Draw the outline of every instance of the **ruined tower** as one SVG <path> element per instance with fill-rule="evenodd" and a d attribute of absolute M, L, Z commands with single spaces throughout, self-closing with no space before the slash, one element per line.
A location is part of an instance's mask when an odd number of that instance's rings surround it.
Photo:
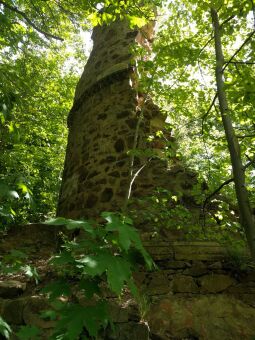
<path fill-rule="evenodd" d="M 131 50 L 134 45 L 138 43 L 147 49 L 151 39 L 141 31 L 131 29 L 125 21 L 118 21 L 107 26 L 95 27 L 92 34 L 93 44 L 93 49 L 84 70 L 76 89 L 74 103 L 68 118 L 69 135 L 62 183 L 57 214 L 69 218 L 96 217 L 103 211 L 118 211 L 122 209 L 130 184 L 130 156 L 128 152 L 134 148 L 134 140 L 137 139 L 137 149 L 142 150 L 150 148 L 148 138 L 155 129 L 160 129 L 164 123 L 164 119 L 158 107 L 149 100 L 141 110 L 141 96 L 139 97 L 137 90 L 137 78 L 134 60 Z M 168 172 L 166 162 L 156 157 L 135 156 L 133 173 L 139 173 L 132 186 L 132 196 L 141 198 L 145 195 L 152 194 L 154 189 L 158 187 L 165 187 L 174 191 L 183 190 L 180 186 L 185 187 L 184 169 L 177 166 Z M 155 142 L 154 149 L 163 148 Z"/>

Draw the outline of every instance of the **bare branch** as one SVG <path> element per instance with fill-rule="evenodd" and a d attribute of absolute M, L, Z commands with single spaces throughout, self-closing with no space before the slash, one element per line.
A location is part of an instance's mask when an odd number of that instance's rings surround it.
<path fill-rule="evenodd" d="M 214 105 L 217 98 L 217 91 L 216 94 L 215 94 L 213 99 L 206 113 L 201 117 L 202 119 L 202 132 L 201 132 L 203 136 L 204 130 L 204 121 L 209 114 L 211 110 Z"/>
<path fill-rule="evenodd" d="M 203 204 L 202 210 L 205 211 L 205 208 L 207 204 L 208 204 L 212 197 L 216 195 L 219 191 L 220 192 L 223 187 L 233 182 L 234 180 L 234 178 L 230 178 L 224 182 L 215 190 L 207 197 L 206 198 Z M 243 168 L 244 168 L 245 171 L 250 165 L 255 164 L 255 157 L 254 159 L 250 159 L 249 162 L 246 163 Z"/>
<path fill-rule="evenodd" d="M 0 4 L 7 8 L 11 11 L 16 13 L 23 17 L 27 23 L 29 25 L 35 29 L 37 31 L 42 34 L 47 38 L 52 38 L 57 40 L 64 41 L 64 39 L 60 37 L 47 32 L 41 29 L 35 25 L 32 21 L 24 12 L 20 11 L 17 7 L 13 6 L 10 5 L 1 0 L 0 0 Z"/>
<path fill-rule="evenodd" d="M 226 19 L 220 24 L 220 28 L 223 26 L 235 17 L 237 15 L 233 14 L 235 15 L 232 15 Z"/>
<path fill-rule="evenodd" d="M 128 194 L 128 199 L 130 198 L 133 184 L 136 178 L 139 174 L 151 160 L 153 158 L 149 158 L 137 171 L 133 174 L 129 187 Z"/>
<path fill-rule="evenodd" d="M 223 187 L 229 184 L 234 181 L 234 178 L 231 178 L 229 179 L 224 182 L 214 191 L 207 197 L 206 198 L 203 204 L 203 208 L 202 208 L 204 212 L 206 206 L 211 199 L 213 197 L 219 192 L 220 192 Z"/>
<path fill-rule="evenodd" d="M 214 36 L 212 35 L 200 50 L 199 53 L 199 57 L 200 55 L 210 43 L 212 40 L 213 42 Z"/>
<path fill-rule="evenodd" d="M 255 156 L 254 159 L 251 159 L 247 154 L 246 156 L 249 161 L 249 163 L 248 161 L 244 167 L 244 171 L 245 170 L 251 165 L 254 164 L 255 166 Z"/>
<path fill-rule="evenodd" d="M 227 67 L 231 62 L 232 62 L 235 57 L 242 49 L 250 40 L 253 36 L 255 32 L 255 30 L 253 30 L 253 31 L 249 33 L 249 34 L 242 44 L 241 45 L 232 56 L 229 60 L 229 61 L 226 62 L 222 70 L 223 72 Z"/>
<path fill-rule="evenodd" d="M 237 135 L 237 138 L 242 139 L 247 138 L 251 138 L 255 137 L 255 134 L 252 134 L 248 135 Z"/>
<path fill-rule="evenodd" d="M 234 64 L 249 65 L 255 65 L 255 62 L 251 62 L 247 61 L 248 62 L 242 61 L 229 61 L 228 64 Z"/>

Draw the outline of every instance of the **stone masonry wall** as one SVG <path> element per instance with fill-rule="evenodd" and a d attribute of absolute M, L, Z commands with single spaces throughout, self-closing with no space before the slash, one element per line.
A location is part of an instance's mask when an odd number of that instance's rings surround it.
<path fill-rule="evenodd" d="M 127 293 L 120 298 L 106 292 L 106 296 L 110 305 L 110 313 L 115 326 L 115 333 L 109 327 L 97 339 L 112 340 L 163 340 L 172 339 L 237 340 L 241 339 L 248 340 L 254 339 L 255 333 L 255 270 L 249 260 L 244 258 L 233 258 L 226 249 L 216 242 L 186 242 L 174 238 L 168 241 L 151 238 L 147 233 L 143 233 L 143 242 L 148 251 L 152 256 L 158 268 L 149 272 L 141 265 L 134 276 L 142 295 L 137 304 Z M 2 255 L 6 255 L 13 249 L 26 250 L 29 257 L 29 264 L 36 266 L 41 279 L 38 285 L 24 275 L 0 275 L 0 316 L 9 323 L 15 332 L 22 325 L 38 326 L 42 331 L 42 335 L 38 339 L 48 339 L 54 326 L 54 321 L 40 318 L 41 312 L 49 307 L 47 297 L 40 290 L 54 277 L 48 262 L 55 250 L 56 242 L 52 237 L 52 227 L 43 225 L 32 225 L 16 228 L 0 242 L 0 251 Z M 88 303 L 75 287 L 75 281 L 73 293 L 81 305 Z M 17 340 L 14 335 L 11 340 Z"/>
<path fill-rule="evenodd" d="M 136 42 L 136 36 L 141 37 L 141 33 L 130 29 L 126 22 L 116 22 L 110 25 L 95 28 L 92 35 L 94 46 L 81 78 L 76 89 L 74 103 L 68 118 L 69 134 L 62 184 L 57 212 L 58 216 L 73 218 L 98 216 L 101 211 L 108 210 L 117 211 L 122 208 L 129 184 L 130 157 L 126 153 L 133 148 L 136 129 L 141 111 L 141 99 L 138 95 L 135 84 L 136 73 L 134 67 L 134 61 L 130 51 Z M 147 194 L 151 194 L 156 187 L 162 187 L 174 191 L 187 191 L 194 182 L 195 175 L 185 169 L 177 163 L 169 170 L 165 161 L 154 158 L 146 165 L 137 178 L 133 186 L 133 195 L 140 198 Z M 142 110 L 144 117 L 140 126 L 138 140 L 138 149 L 145 149 L 151 147 L 146 138 L 163 125 L 164 119 L 158 107 L 149 100 Z M 135 172 L 147 161 L 145 157 L 135 158 Z"/>

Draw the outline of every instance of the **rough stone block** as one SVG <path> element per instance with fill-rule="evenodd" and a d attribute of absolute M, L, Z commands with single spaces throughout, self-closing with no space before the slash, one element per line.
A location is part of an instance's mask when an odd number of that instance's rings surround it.
<path fill-rule="evenodd" d="M 0 305 L 1 315 L 2 317 L 8 324 L 21 325 L 24 323 L 23 316 L 23 312 L 25 304 L 25 298 L 21 298 L 19 299 L 10 300 L 6 299 L 1 299 L 0 301 Z"/>
<path fill-rule="evenodd" d="M 218 261 L 216 262 L 215 262 L 209 265 L 208 268 L 212 270 L 221 270 L 223 266 L 222 267 L 222 262 Z"/>
<path fill-rule="evenodd" d="M 243 282 L 245 283 L 240 283 L 229 287 L 228 291 L 229 293 L 242 294 L 255 294 L 255 286 L 254 282 Z"/>
<path fill-rule="evenodd" d="M 183 273 L 183 274 L 192 276 L 196 277 L 201 276 L 207 273 L 208 271 L 207 267 L 203 262 L 199 261 L 193 261 L 192 265 L 191 267 L 184 270 Z"/>
<path fill-rule="evenodd" d="M 144 285 L 144 283 L 146 279 L 146 273 L 144 272 L 135 272 L 133 275 L 135 281 L 138 286 L 141 286 L 143 283 Z"/>
<path fill-rule="evenodd" d="M 162 261 L 157 261 L 157 265 L 161 268 L 166 269 L 180 270 L 182 269 L 189 268 L 191 267 L 191 263 L 187 261 L 176 261 L 171 259 L 167 259 Z"/>
<path fill-rule="evenodd" d="M 167 278 L 167 276 L 163 273 L 165 272 L 156 272 L 150 274 L 151 279 L 147 287 L 146 292 L 146 293 L 150 295 L 167 294 L 170 290 L 170 282 Z"/>
<path fill-rule="evenodd" d="M 174 253 L 173 254 L 173 249 L 165 246 L 146 246 L 146 249 L 151 256 L 154 260 L 158 260 L 173 259 Z"/>
<path fill-rule="evenodd" d="M 216 260 L 223 259 L 227 256 L 227 252 L 226 249 L 216 242 L 205 242 L 201 241 L 189 242 L 183 242 L 177 241 L 179 242 L 174 242 L 173 246 L 174 250 L 174 255 L 176 260 L 209 260 L 211 261 Z"/>
<path fill-rule="evenodd" d="M 197 285 L 194 279 L 190 276 L 178 275 L 179 276 L 175 276 L 172 281 L 172 291 L 175 293 L 198 293 L 199 290 Z"/>
<path fill-rule="evenodd" d="M 236 280 L 231 277 L 227 275 L 219 274 L 211 274 L 203 276 L 199 280 L 199 282 L 201 286 L 201 292 L 212 293 L 219 293 L 236 284 Z"/>
<path fill-rule="evenodd" d="M 165 298 L 153 305 L 148 315 L 148 321 L 151 332 L 162 339 L 195 339 L 228 340 L 253 339 L 255 332 L 255 309 L 232 297 L 223 294 L 217 296 L 211 295 L 207 296 L 195 295 L 191 298 L 187 298 L 173 295 L 172 297 Z"/>
<path fill-rule="evenodd" d="M 0 281 L 0 297 L 3 298 L 9 299 L 14 298 L 20 295 L 25 291 L 26 287 L 26 283 L 23 283 L 19 281 L 11 280 L 7 280 L 5 281 Z"/>
<path fill-rule="evenodd" d="M 133 300 L 129 300 L 124 303 L 121 304 L 120 301 L 116 300 L 114 301 L 112 300 L 109 304 L 109 312 L 112 322 L 116 323 L 122 323 L 130 321 L 135 321 L 139 322 L 140 318 L 138 307 L 137 305 Z"/>
<path fill-rule="evenodd" d="M 133 322 L 128 322 L 130 323 L 120 323 L 113 326 L 115 326 L 115 330 L 107 329 L 107 330 L 103 336 L 98 338 L 100 340 L 106 339 L 113 340 L 139 340 L 148 340 L 150 339 L 149 334 L 149 329 L 147 325 L 147 324 L 141 322 L 137 323 Z"/>

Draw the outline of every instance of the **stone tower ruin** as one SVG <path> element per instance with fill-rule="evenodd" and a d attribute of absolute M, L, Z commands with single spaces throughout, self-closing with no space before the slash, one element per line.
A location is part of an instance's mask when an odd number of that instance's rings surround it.
<path fill-rule="evenodd" d="M 141 97 L 137 90 L 137 76 L 131 49 L 135 44 L 139 44 L 148 49 L 150 42 L 150 37 L 145 34 L 145 30 L 132 30 L 125 21 L 118 21 L 107 26 L 95 27 L 92 35 L 93 43 L 93 49 L 84 70 L 76 89 L 74 103 L 68 118 L 69 135 L 62 183 L 58 206 L 57 215 L 69 218 L 96 217 L 103 211 L 120 211 L 123 207 L 130 184 L 130 156 L 128 152 L 134 148 L 134 141 L 137 137 L 136 149 L 143 150 L 153 147 L 148 141 L 150 135 L 163 127 L 165 118 L 157 107 L 150 99 L 141 110 Z M 139 173 L 132 186 L 132 197 L 141 198 L 146 195 L 152 194 L 156 187 L 162 187 L 175 192 L 189 189 L 189 184 L 195 177 L 191 172 L 185 172 L 184 168 L 175 162 L 171 169 L 167 169 L 167 162 L 156 157 L 135 156 L 133 173 Z M 163 146 L 155 142 L 153 148 L 155 152 Z M 152 35 L 152 30 L 147 29 L 148 34 Z"/>

